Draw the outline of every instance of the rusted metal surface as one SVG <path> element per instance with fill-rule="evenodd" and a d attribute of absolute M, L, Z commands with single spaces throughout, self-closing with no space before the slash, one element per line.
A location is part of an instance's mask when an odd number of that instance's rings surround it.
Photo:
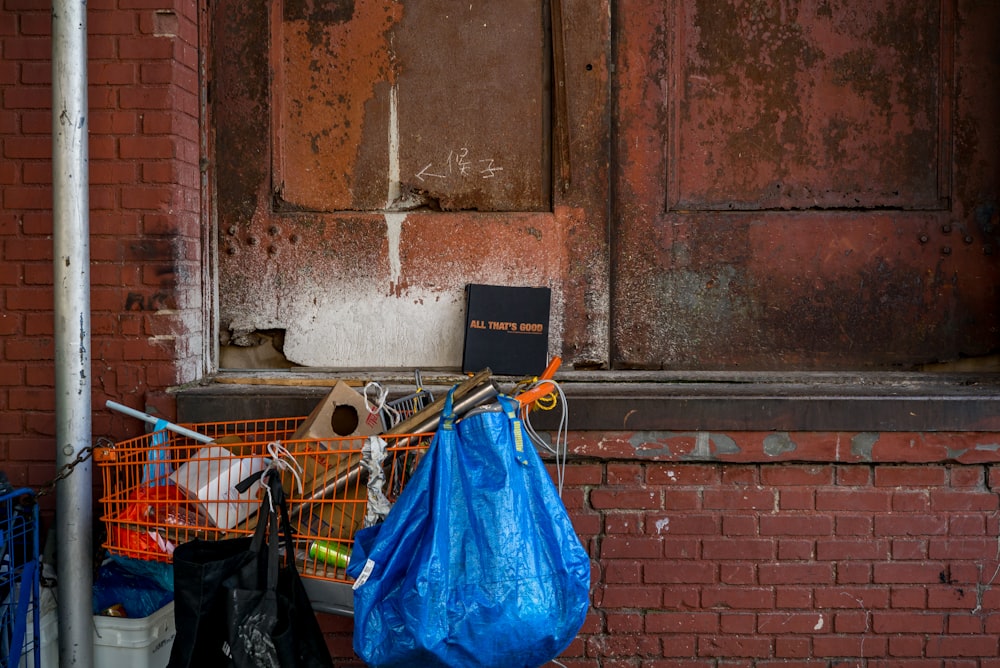
<path fill-rule="evenodd" d="M 682 0 L 664 4 L 625 0 L 618 10 L 617 178 L 613 344 L 615 362 L 622 367 L 693 369 L 907 369 L 934 361 L 986 355 L 1000 350 L 997 253 L 1000 137 L 997 127 L 1000 8 L 996 3 L 950 1 L 771 0 L 718 2 Z"/>
<path fill-rule="evenodd" d="M 527 0 L 498 3 L 472 3 L 441 0 L 403 5 L 379 0 L 314 4 L 301 1 L 285 4 L 284 12 L 272 20 L 275 116 L 275 185 L 279 206 L 315 211 L 409 209 L 421 206 L 444 210 L 527 211 L 548 209 L 549 140 L 546 131 L 549 95 L 545 86 L 547 37 L 539 3 Z"/>
<path fill-rule="evenodd" d="M 285 354 L 292 363 L 316 366 L 457 366 L 460 362 L 464 285 L 471 282 L 550 286 L 553 290 L 552 354 L 564 354 L 567 364 L 606 365 L 608 345 L 607 156 L 607 50 L 609 26 L 607 3 L 562 1 L 564 35 L 573 52 L 565 55 L 566 135 L 552 145 L 552 38 L 548 4 L 521 0 L 502 3 L 285 0 L 266 4 L 221 0 L 214 4 L 212 78 L 220 267 L 220 314 L 223 329 L 236 335 L 259 330 L 283 332 Z M 552 154 L 569 153 L 574 186 L 555 192 L 552 185 Z"/>

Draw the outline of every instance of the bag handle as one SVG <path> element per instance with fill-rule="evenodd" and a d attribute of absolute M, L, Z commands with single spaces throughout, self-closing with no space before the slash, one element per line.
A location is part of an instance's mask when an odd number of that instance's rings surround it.
<path fill-rule="evenodd" d="M 454 427 L 455 417 L 453 408 L 454 400 L 454 393 L 457 386 L 453 386 L 447 393 L 441 414 L 441 429 L 451 431 Z"/>
<path fill-rule="evenodd" d="M 292 549 L 292 536 L 284 491 L 279 477 L 272 469 L 264 472 L 263 480 L 269 492 L 261 499 L 257 524 L 249 548 L 251 552 L 260 555 L 265 547 L 266 539 L 266 560 L 267 564 L 266 583 L 267 590 L 276 590 L 277 586 L 280 556 L 279 551 L 280 536 L 279 519 L 280 512 L 280 528 L 284 529 L 286 544 Z"/>

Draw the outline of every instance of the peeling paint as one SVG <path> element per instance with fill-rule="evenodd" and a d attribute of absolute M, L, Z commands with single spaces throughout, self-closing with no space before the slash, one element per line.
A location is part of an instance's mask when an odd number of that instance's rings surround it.
<path fill-rule="evenodd" d="M 792 440 L 789 434 L 785 433 L 776 433 L 768 436 L 764 439 L 763 446 L 765 454 L 774 457 L 791 452 L 795 451 L 797 447 L 796 443 Z"/>
<path fill-rule="evenodd" d="M 872 455 L 874 446 L 880 438 L 880 434 L 871 432 L 857 434 L 851 438 L 851 455 L 868 462 L 872 461 Z"/>

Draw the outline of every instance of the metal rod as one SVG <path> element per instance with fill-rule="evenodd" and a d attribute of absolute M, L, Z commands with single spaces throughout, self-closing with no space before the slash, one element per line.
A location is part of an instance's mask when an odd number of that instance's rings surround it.
<path fill-rule="evenodd" d="M 107 407 L 127 415 L 144 421 L 150 424 L 156 425 L 160 419 L 148 414 L 110 400 L 106 400 Z M 165 423 L 164 428 L 175 433 L 185 436 L 202 443 L 212 443 L 214 439 L 176 424 L 164 421 Z"/>
<path fill-rule="evenodd" d="M 76 460 L 92 442 L 89 211 L 87 72 L 87 3 L 76 0 L 54 0 L 52 8 L 52 147 L 53 223 L 56 458 L 57 471 Z M 55 528 L 59 544 L 57 570 L 60 592 L 58 611 L 59 665 L 63 668 L 93 666 L 92 593 L 92 465 L 89 459 L 76 465 L 72 474 L 57 483 Z"/>

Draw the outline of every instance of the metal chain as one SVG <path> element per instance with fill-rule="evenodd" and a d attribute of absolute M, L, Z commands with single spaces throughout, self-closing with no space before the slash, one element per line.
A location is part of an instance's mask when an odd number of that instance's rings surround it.
<path fill-rule="evenodd" d="M 58 482 L 69 477 L 77 466 L 89 459 L 93 454 L 96 447 L 105 447 L 112 446 L 113 442 L 109 439 L 105 437 L 99 437 L 97 443 L 80 450 L 74 460 L 65 464 L 53 478 L 47 483 L 41 486 L 36 493 L 36 498 L 44 496 L 53 492 Z"/>

